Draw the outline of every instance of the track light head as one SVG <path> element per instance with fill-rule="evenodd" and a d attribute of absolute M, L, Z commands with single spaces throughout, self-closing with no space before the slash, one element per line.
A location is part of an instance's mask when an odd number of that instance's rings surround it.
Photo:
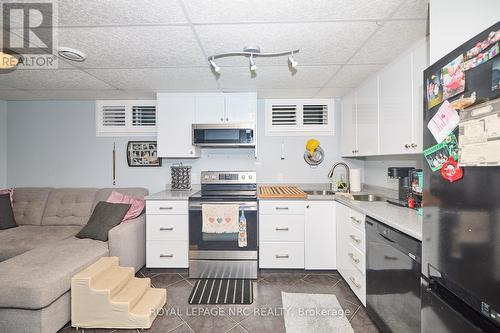
<path fill-rule="evenodd" d="M 221 68 L 215 63 L 214 58 L 213 58 L 209 60 L 210 65 L 215 73 L 220 74 Z"/>
<path fill-rule="evenodd" d="M 255 72 L 257 69 L 257 67 L 254 60 L 253 55 L 254 54 L 251 54 L 249 59 L 249 63 L 250 71 Z"/>
<path fill-rule="evenodd" d="M 295 69 L 297 67 L 298 63 L 294 58 L 293 53 L 293 51 L 290 56 L 288 58 L 288 62 L 290 66 L 290 67 Z"/>

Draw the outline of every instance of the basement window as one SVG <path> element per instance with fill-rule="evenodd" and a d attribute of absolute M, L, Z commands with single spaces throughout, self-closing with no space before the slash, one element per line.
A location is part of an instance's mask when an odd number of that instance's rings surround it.
<path fill-rule="evenodd" d="M 98 100 L 96 103 L 96 136 L 156 136 L 157 131 L 156 122 L 157 124 L 156 101 L 152 100 Z"/>

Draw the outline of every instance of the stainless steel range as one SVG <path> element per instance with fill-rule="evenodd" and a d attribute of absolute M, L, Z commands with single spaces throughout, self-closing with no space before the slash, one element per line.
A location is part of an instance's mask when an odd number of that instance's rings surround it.
<path fill-rule="evenodd" d="M 191 196 L 189 200 L 189 278 L 257 278 L 258 242 L 258 214 L 257 195 L 256 172 L 252 171 L 203 171 L 201 175 L 201 191 Z M 246 221 L 246 244 L 244 247 L 238 240 L 239 233 L 209 233 L 203 232 L 203 216 L 202 209 L 203 205 L 236 205 L 240 208 L 239 216 L 245 215 Z"/>

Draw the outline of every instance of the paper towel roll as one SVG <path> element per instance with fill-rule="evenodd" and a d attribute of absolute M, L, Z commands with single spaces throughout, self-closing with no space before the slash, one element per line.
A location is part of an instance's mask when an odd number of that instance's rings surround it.
<path fill-rule="evenodd" d="M 360 192 L 361 190 L 361 180 L 360 169 L 350 169 L 350 188 L 351 192 Z"/>

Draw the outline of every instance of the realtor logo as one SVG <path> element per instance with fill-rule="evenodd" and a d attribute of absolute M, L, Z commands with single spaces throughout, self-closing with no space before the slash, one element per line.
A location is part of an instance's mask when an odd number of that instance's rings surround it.
<path fill-rule="evenodd" d="M 50 69 L 57 68 L 57 56 L 55 55 L 57 50 L 57 37 L 55 31 L 57 27 L 57 7 L 55 1 L 46 1 L 42 0 L 37 2 L 24 2 L 20 1 L 3 3 L 1 17 L 3 29 L 1 51 L 8 53 L 19 55 L 19 63 L 16 69 Z"/>

